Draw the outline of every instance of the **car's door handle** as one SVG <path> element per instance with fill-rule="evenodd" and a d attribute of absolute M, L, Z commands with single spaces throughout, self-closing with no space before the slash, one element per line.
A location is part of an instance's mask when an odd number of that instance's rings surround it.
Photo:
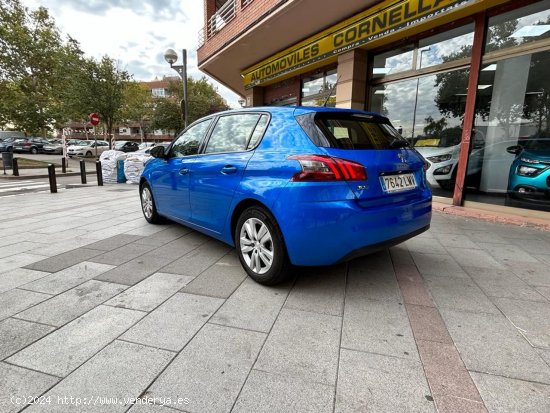
<path fill-rule="evenodd" d="M 237 172 L 237 168 L 234 166 L 230 165 L 226 165 L 221 169 L 221 173 L 225 175 L 232 174 L 236 173 Z"/>
<path fill-rule="evenodd" d="M 181 170 L 180 168 L 179 174 L 181 175 L 185 175 L 189 173 L 191 171 L 187 168 L 182 168 Z"/>

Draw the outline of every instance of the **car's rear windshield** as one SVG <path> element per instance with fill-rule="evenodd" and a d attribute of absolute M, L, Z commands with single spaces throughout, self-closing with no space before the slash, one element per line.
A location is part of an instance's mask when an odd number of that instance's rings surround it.
<path fill-rule="evenodd" d="M 364 114 L 334 113 L 325 112 L 312 115 L 297 116 L 297 120 L 315 144 L 319 146 L 336 148 L 341 149 L 375 150 L 401 148 L 410 145 L 391 125 L 385 118 Z"/>

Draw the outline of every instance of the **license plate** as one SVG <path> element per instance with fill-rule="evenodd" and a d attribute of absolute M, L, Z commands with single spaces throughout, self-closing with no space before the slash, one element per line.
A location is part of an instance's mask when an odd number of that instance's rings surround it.
<path fill-rule="evenodd" d="M 383 188 L 385 192 L 397 192 L 411 189 L 416 188 L 417 185 L 415 179 L 414 174 L 409 173 L 407 174 L 381 176 L 380 178 Z"/>

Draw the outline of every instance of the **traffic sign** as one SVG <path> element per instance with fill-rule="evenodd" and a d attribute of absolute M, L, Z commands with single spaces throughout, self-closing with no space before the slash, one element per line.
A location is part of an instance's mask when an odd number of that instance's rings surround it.
<path fill-rule="evenodd" d="M 92 113 L 89 115 L 90 123 L 94 126 L 95 126 L 99 124 L 100 119 L 98 114 L 96 113 Z"/>

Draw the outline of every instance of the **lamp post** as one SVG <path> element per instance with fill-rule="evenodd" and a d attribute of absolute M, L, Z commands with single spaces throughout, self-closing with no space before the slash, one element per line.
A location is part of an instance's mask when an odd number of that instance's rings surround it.
<path fill-rule="evenodd" d="M 184 121 L 184 126 L 186 129 L 188 122 L 188 110 L 187 87 L 187 53 L 186 49 L 182 49 L 182 65 L 173 65 L 178 60 L 178 56 L 176 52 L 172 49 L 167 49 L 164 55 L 165 60 L 169 63 L 171 68 L 175 70 L 180 76 L 183 82 L 183 98 L 181 103 L 181 107 Z"/>
<path fill-rule="evenodd" d="M 417 84 L 416 86 L 416 90 L 414 106 L 413 115 L 412 135 L 411 138 L 413 143 L 414 141 L 414 134 L 416 119 L 416 115 L 418 99 L 420 77 L 416 79 Z M 421 50 L 420 51 L 420 58 L 418 70 L 422 68 L 422 61 L 423 53 L 431 50 L 431 47 L 427 47 Z"/>

